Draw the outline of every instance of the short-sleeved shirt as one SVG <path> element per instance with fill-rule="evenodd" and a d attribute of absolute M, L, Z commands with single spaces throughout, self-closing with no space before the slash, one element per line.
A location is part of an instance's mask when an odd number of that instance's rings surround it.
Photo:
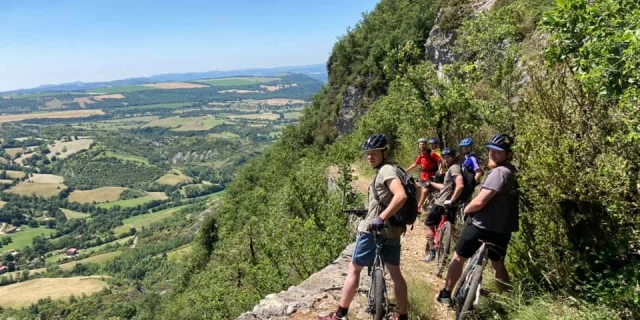
<path fill-rule="evenodd" d="M 414 164 L 419 165 L 421 169 L 420 174 L 420 180 L 424 182 L 437 174 L 439 162 L 441 161 L 441 158 L 436 152 L 432 151 L 429 153 L 420 153 L 416 158 Z"/>
<path fill-rule="evenodd" d="M 463 163 L 463 166 L 467 168 L 470 172 L 476 172 L 480 170 L 481 170 L 478 159 L 474 153 L 470 153 L 466 155 L 465 154 L 465 159 Z"/>
<path fill-rule="evenodd" d="M 450 199 L 455 189 L 455 181 L 457 176 L 461 175 L 461 167 L 457 164 L 453 164 L 447 171 L 444 178 L 443 187 L 440 191 L 438 197 L 435 202 L 436 205 L 443 206 L 445 201 Z"/>
<path fill-rule="evenodd" d="M 484 181 L 482 188 L 488 189 L 497 192 L 481 210 L 473 214 L 472 222 L 477 228 L 499 233 L 509 233 L 517 231 L 519 226 L 519 194 L 518 196 L 519 189 L 517 180 L 515 174 L 516 168 L 510 164 L 507 164 L 496 168 L 490 171 Z"/>
<path fill-rule="evenodd" d="M 371 188 L 375 187 L 378 193 L 381 203 L 389 204 L 393 198 L 393 194 L 389 188 L 390 183 L 394 179 L 399 179 L 397 171 L 395 167 L 385 163 L 378 171 L 374 182 L 370 185 L 368 195 L 368 211 L 367 215 L 363 221 L 361 221 L 358 227 L 358 232 L 369 233 L 367 229 L 372 220 L 376 217 L 378 217 L 383 210 L 381 205 L 376 201 L 372 193 Z M 388 222 L 385 222 L 386 228 L 382 231 L 382 235 L 387 238 L 399 238 L 406 230 L 406 226 L 395 226 Z"/>

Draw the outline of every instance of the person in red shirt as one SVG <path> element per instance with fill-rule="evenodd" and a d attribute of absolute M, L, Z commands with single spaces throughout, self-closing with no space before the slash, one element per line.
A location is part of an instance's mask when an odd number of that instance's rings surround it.
<path fill-rule="evenodd" d="M 420 167 L 420 176 L 418 184 L 423 187 L 418 205 L 418 212 L 420 212 L 428 195 L 430 190 L 423 185 L 430 179 L 436 175 L 443 166 L 442 158 L 434 151 L 428 148 L 427 145 L 428 140 L 425 138 L 420 138 L 418 141 L 418 148 L 420 152 L 412 165 L 405 170 L 405 171 L 409 172 L 418 167 Z"/>

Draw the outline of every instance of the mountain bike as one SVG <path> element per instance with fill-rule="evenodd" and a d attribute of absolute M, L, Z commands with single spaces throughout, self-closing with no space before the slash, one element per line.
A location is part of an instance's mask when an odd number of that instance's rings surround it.
<path fill-rule="evenodd" d="M 390 308 L 384 276 L 384 262 L 382 256 L 382 251 L 384 240 L 380 235 L 380 231 L 372 233 L 376 244 L 375 257 L 373 265 L 369 267 L 368 271 L 371 278 L 371 283 L 367 298 L 368 302 L 366 312 L 372 315 L 372 318 L 376 320 L 382 320 L 388 315 L 390 315 Z"/>
<path fill-rule="evenodd" d="M 448 214 L 443 214 L 440 222 L 437 228 L 434 240 L 435 258 L 435 272 L 436 276 L 440 277 L 442 271 L 446 265 L 450 253 L 451 247 L 452 231 L 452 227 L 451 223 L 447 219 Z M 444 209 L 448 211 L 450 209 L 446 208 Z"/>
<path fill-rule="evenodd" d="M 452 295 L 454 302 L 458 307 L 456 313 L 456 319 L 459 320 L 467 319 L 470 313 L 478 304 L 480 296 L 483 271 L 489 261 L 488 254 L 489 250 L 495 250 L 500 252 L 499 247 L 494 244 L 479 240 L 483 243 L 480 247 L 468 262 L 462 275 L 461 280 Z"/>

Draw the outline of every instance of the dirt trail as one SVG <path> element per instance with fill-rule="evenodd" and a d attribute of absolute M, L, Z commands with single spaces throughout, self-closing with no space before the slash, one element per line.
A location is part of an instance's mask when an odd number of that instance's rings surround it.
<path fill-rule="evenodd" d="M 413 230 L 408 230 L 401 240 L 402 248 L 401 266 L 407 282 L 411 283 L 413 279 L 426 279 L 432 292 L 427 298 L 431 300 L 424 303 L 432 303 L 434 307 L 431 319 L 436 320 L 447 320 L 455 318 L 455 312 L 435 302 L 435 297 L 444 284 L 444 280 L 435 276 L 433 263 L 423 263 L 426 234 L 426 228 L 421 222 L 426 217 L 424 213 L 416 223 Z M 311 310 L 293 314 L 290 319 L 300 320 L 305 319 L 316 319 L 318 315 L 324 315 L 336 309 L 340 297 L 342 286 L 343 277 L 334 289 L 326 293 L 323 298 L 317 301 Z M 366 305 L 366 293 L 368 289 L 368 277 L 365 269 L 361 275 L 360 287 L 354 301 L 350 307 L 349 320 L 370 319 L 370 315 L 363 312 Z M 352 166 L 353 174 L 360 177 L 354 180 L 352 185 L 357 191 L 366 195 L 367 188 L 372 177 L 361 176 L 357 166 Z M 393 286 L 387 273 L 387 287 L 392 290 Z M 389 296 L 394 300 L 394 296 L 391 291 Z M 342 276 L 346 276 L 346 268 Z"/>

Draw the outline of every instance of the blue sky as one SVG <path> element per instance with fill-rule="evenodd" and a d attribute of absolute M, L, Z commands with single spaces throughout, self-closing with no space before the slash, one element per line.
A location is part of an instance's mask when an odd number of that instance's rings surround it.
<path fill-rule="evenodd" d="M 337 38 L 361 19 L 361 14 L 372 10 L 378 0 L 228 0 L 183 0 L 177 1 L 155 0 L 89 0 L 81 1 L 59 0 L 1 0 L 0 5 L 0 91 L 74 81 L 102 81 L 172 72 L 185 72 L 312 64 L 325 62 Z"/>

